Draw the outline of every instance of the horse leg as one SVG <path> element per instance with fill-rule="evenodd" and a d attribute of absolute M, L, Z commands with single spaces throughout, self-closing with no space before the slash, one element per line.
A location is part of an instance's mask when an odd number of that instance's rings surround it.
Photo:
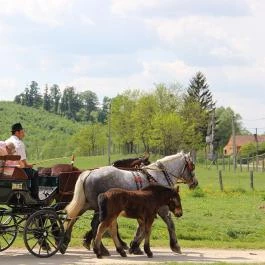
<path fill-rule="evenodd" d="M 64 239 L 62 245 L 59 250 L 60 250 L 61 254 L 65 254 L 67 248 L 69 244 L 71 239 L 71 235 L 73 226 L 77 219 L 78 218 L 75 218 L 71 219 L 73 218 L 66 220 L 65 224 L 64 222 L 65 232 Z"/>
<path fill-rule="evenodd" d="M 94 215 L 92 219 L 91 224 L 93 236 L 94 240 L 97 234 L 98 227 L 100 223 L 99 218 L 99 214 L 98 212 L 94 212 Z M 105 248 L 103 244 L 101 243 L 100 247 L 101 249 L 101 255 L 104 256 L 110 256 L 110 255 L 109 251 Z"/>
<path fill-rule="evenodd" d="M 78 178 L 77 182 L 76 183 L 74 191 L 74 195 L 71 202 L 67 205 L 65 209 L 67 214 L 67 218 L 64 224 L 65 234 L 64 241 L 61 247 L 60 246 L 60 251 L 63 255 L 64 254 L 67 248 L 71 238 L 71 234 L 73 226 L 76 221 L 78 217 L 78 215 L 82 215 L 86 210 L 86 199 L 84 191 L 83 181 L 82 178 Z"/>
<path fill-rule="evenodd" d="M 164 206 L 160 208 L 159 207 L 158 213 L 159 215 L 162 219 L 167 225 L 169 235 L 170 239 L 170 247 L 172 251 L 177 253 L 181 254 L 181 249 L 178 243 L 175 231 L 175 226 L 168 208 L 168 206 Z"/>
<path fill-rule="evenodd" d="M 111 225 L 110 228 L 110 233 L 116 247 L 117 252 L 123 257 L 127 257 L 126 253 L 123 248 L 122 244 L 121 244 L 119 239 L 118 236 L 118 229 L 117 220 L 114 220 Z"/>
<path fill-rule="evenodd" d="M 93 233 L 92 229 L 88 231 L 88 233 L 87 231 L 83 237 L 83 246 L 89 250 L 90 250 L 91 242 L 93 239 Z"/>
<path fill-rule="evenodd" d="M 133 240 L 132 242 L 131 240 L 129 251 L 130 254 L 141 255 L 143 255 L 143 253 L 140 248 L 140 244 L 144 237 L 145 229 L 144 224 L 142 220 L 138 219 L 137 222 L 138 220 L 139 225 L 135 236 Z"/>
<path fill-rule="evenodd" d="M 119 241 L 122 246 L 122 247 L 124 250 L 128 250 L 129 249 L 126 242 L 121 239 L 118 228 L 118 223 L 117 225 L 117 236 Z"/>
<path fill-rule="evenodd" d="M 98 227 L 97 232 L 94 243 L 94 249 L 93 247 L 94 252 L 97 256 L 97 258 L 102 258 L 103 254 L 102 256 L 101 247 L 101 240 L 103 235 L 107 229 L 108 227 L 107 223 L 104 221 L 100 223 Z"/>
<path fill-rule="evenodd" d="M 146 220 L 145 229 L 145 235 L 144 250 L 148 257 L 148 258 L 152 258 L 153 256 L 153 254 L 150 248 L 150 240 L 151 230 L 152 224 L 154 220 L 154 218 L 151 219 L 147 221 Z"/>
<path fill-rule="evenodd" d="M 92 228 L 90 231 L 86 232 L 86 233 L 83 238 L 83 246 L 89 250 L 90 250 L 91 242 L 93 239 L 93 233 Z M 127 243 L 122 240 L 119 233 L 118 228 L 117 226 L 117 236 L 119 241 L 123 248 L 123 249 L 127 250 L 128 248 Z"/>

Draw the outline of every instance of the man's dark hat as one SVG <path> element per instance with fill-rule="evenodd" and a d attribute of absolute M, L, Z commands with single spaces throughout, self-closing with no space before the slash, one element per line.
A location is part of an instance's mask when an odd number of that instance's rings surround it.
<path fill-rule="evenodd" d="M 11 130 L 13 132 L 19 131 L 24 129 L 23 128 L 21 124 L 22 123 L 16 123 L 12 125 Z"/>

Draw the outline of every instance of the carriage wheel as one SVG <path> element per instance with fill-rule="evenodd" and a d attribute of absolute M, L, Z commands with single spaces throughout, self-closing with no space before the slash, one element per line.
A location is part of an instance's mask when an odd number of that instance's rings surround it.
<path fill-rule="evenodd" d="M 60 248 L 63 242 L 64 236 L 64 229 L 61 221 L 56 212 L 52 210 L 45 209 L 36 212 L 30 216 L 25 225 L 24 232 L 23 236 L 25 245 L 29 252 L 34 255 L 38 257 L 44 258 L 49 257 L 55 254 Z"/>
<path fill-rule="evenodd" d="M 16 238 L 17 234 L 17 230 L 18 230 L 17 226 L 17 222 L 14 216 L 8 213 L 7 214 L 7 210 L 3 208 L 0 208 L 0 252 L 5 250 L 9 248 L 13 243 Z"/>

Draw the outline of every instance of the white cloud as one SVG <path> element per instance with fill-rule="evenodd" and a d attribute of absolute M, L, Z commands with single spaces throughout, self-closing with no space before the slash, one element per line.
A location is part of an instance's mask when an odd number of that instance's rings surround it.
<path fill-rule="evenodd" d="M 112 0 L 111 4 L 111 9 L 113 13 L 124 16 L 135 16 L 144 17 L 142 16 L 155 17 L 157 16 L 162 17 L 168 17 L 185 16 L 189 14 L 193 15 L 197 15 L 199 14 L 203 15 L 218 16 L 242 16 L 249 15 L 251 10 L 250 4 L 245 0 L 202 0 L 198 1 L 190 0 L 163 0 L 165 1 L 157 0 L 150 0 L 146 1 L 136 0 L 132 1 L 118 0 Z"/>
<path fill-rule="evenodd" d="M 0 3 L 1 8 L 0 9 L 0 14 L 10 16 L 22 15 L 26 17 L 34 22 L 46 24 L 52 26 L 58 26 L 63 24 L 63 15 L 71 10 L 72 4 L 73 2 L 70 0 L 23 0 L 24 1 L 18 0 L 1 0 Z"/>
<path fill-rule="evenodd" d="M 157 6 L 159 6 L 159 0 L 150 0 L 146 1 L 138 0 L 131 1 L 117 0 L 112 0 L 112 3 L 111 8 L 112 12 L 121 15 L 126 15 L 131 12 L 143 8 L 153 8 Z"/>
<path fill-rule="evenodd" d="M 82 24 L 91 26 L 95 25 L 95 22 L 89 17 L 83 14 L 80 16 L 80 20 Z"/>
<path fill-rule="evenodd" d="M 224 92 L 219 91 L 215 93 L 215 94 L 218 104 L 218 106 L 231 107 L 235 112 L 240 114 L 242 118 L 242 120 L 243 126 L 251 132 L 254 132 L 255 128 L 259 128 L 259 133 L 261 133 L 265 131 L 265 120 L 262 121 L 257 119 L 264 117 L 265 110 L 265 106 L 263 102 L 257 102 L 255 98 L 255 95 L 251 96 L 242 96 L 234 91 Z M 255 102 L 255 104 L 252 103 Z"/>
<path fill-rule="evenodd" d="M 13 98 L 12 99 L 18 94 L 17 85 L 17 81 L 15 79 L 11 78 L 3 78 L 1 79 L 0 80 L 0 100 L 7 100 L 7 98 L 9 99 Z"/>

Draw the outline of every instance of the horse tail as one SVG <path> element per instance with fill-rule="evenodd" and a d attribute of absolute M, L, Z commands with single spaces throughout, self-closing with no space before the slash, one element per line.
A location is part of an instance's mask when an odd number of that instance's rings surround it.
<path fill-rule="evenodd" d="M 79 176 L 75 185 L 74 194 L 74 195 L 71 201 L 66 207 L 65 209 L 69 218 L 73 218 L 77 217 L 80 212 L 84 209 L 84 206 L 86 202 L 86 199 L 84 189 L 84 182 L 86 179 L 86 178 L 90 173 L 90 171 L 83 171 Z"/>
<path fill-rule="evenodd" d="M 99 220 L 100 222 L 104 221 L 107 216 L 107 204 L 108 200 L 107 196 L 103 193 L 102 193 L 98 195 L 98 199 L 99 213 Z"/>

